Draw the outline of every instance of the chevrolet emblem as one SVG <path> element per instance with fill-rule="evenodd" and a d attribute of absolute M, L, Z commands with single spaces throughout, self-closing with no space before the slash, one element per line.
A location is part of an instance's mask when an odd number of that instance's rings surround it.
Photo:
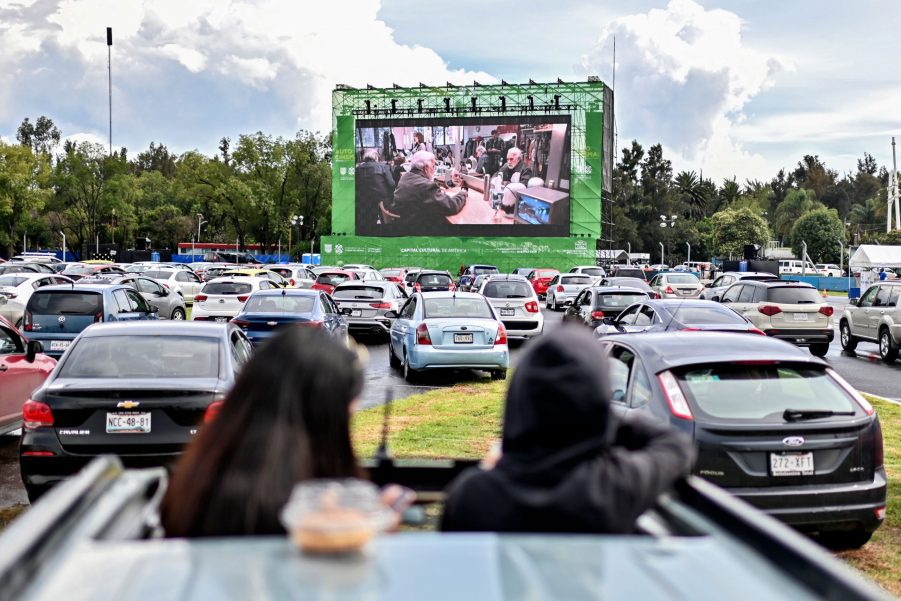
<path fill-rule="evenodd" d="M 140 402 L 128 400 L 129 401 L 121 401 L 117 403 L 117 408 L 132 409 L 138 407 L 140 404 Z"/>

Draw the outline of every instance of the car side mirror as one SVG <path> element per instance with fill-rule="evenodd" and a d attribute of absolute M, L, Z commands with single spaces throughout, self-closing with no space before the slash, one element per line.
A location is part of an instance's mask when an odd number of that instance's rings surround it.
<path fill-rule="evenodd" d="M 398 317 L 398 313 L 396 311 L 390 310 L 384 314 L 384 317 L 391 319 L 394 319 Z"/>
<path fill-rule="evenodd" d="M 723 304 L 731 303 L 732 301 L 731 299 L 727 298 L 723 298 L 719 301 Z"/>
<path fill-rule="evenodd" d="M 150 306 L 148 312 L 148 313 L 153 314 L 158 314 L 159 312 L 159 308 L 155 306 Z"/>
<path fill-rule="evenodd" d="M 852 298 L 849 300 L 849 304 L 853 306 L 858 306 L 859 302 L 859 299 L 857 298 Z"/>
<path fill-rule="evenodd" d="M 704 287 L 707 288 L 711 288 L 713 287 L 713 283 L 711 282 L 707 282 Z"/>
<path fill-rule="evenodd" d="M 348 307 L 345 307 L 340 309 L 340 313 L 344 315 L 351 315 L 352 313 L 352 309 Z"/>
<path fill-rule="evenodd" d="M 43 352 L 43 344 L 39 341 L 28 341 L 26 349 L 26 361 L 30 363 L 34 362 L 37 354 Z"/>

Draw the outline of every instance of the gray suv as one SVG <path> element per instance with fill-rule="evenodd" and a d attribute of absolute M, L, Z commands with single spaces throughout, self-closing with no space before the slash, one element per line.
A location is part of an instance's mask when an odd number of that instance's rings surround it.
<path fill-rule="evenodd" d="M 853 351 L 861 341 L 878 343 L 881 359 L 887 363 L 892 363 L 897 359 L 901 345 L 901 307 L 899 307 L 899 296 L 901 296 L 901 282 L 882 282 L 869 287 L 858 301 L 851 300 L 851 305 L 844 310 L 840 322 L 840 336 L 842 347 L 848 351 Z"/>
<path fill-rule="evenodd" d="M 780 279 L 774 274 L 763 272 L 724 272 L 718 276 L 710 283 L 706 285 L 699 298 L 705 300 L 720 301 L 723 294 L 731 285 L 740 280 L 767 281 Z"/>

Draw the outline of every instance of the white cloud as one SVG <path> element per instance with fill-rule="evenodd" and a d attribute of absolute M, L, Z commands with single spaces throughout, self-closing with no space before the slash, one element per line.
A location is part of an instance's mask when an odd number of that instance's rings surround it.
<path fill-rule="evenodd" d="M 166 44 L 159 49 L 159 55 L 168 58 L 175 60 L 181 64 L 192 73 L 197 73 L 203 70 L 207 64 L 207 57 L 202 53 L 192 48 L 188 48 L 177 44 Z"/>
<path fill-rule="evenodd" d="M 750 100 L 773 85 L 776 74 L 791 67 L 790 61 L 773 54 L 765 54 L 745 46 L 742 37 L 742 20 L 734 13 L 723 10 L 707 10 L 692 0 L 671 0 L 665 8 L 615 19 L 602 32 L 599 40 L 581 61 L 586 73 L 606 72 L 612 55 L 612 39 L 616 36 L 617 60 L 616 116 L 621 139 L 637 137 L 648 143 L 661 142 L 674 160 L 676 168 L 703 169 L 706 177 L 766 177 L 768 168 L 764 157 L 747 152 L 735 136 L 735 124 L 745 120 L 742 110 Z"/>

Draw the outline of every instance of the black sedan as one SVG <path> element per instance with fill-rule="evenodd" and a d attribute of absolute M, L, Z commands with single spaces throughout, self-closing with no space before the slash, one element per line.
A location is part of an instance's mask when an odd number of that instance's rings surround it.
<path fill-rule="evenodd" d="M 798 529 L 820 533 L 821 542 L 836 548 L 853 548 L 865 544 L 884 519 L 887 487 L 881 426 L 872 406 L 824 362 L 785 342 L 767 337 L 722 333 L 669 333 L 614 337 L 603 342 L 611 359 L 609 365 L 615 413 L 639 412 L 668 423 L 694 437 L 698 452 L 695 473 L 726 489 L 760 509 Z"/>
<path fill-rule="evenodd" d="M 173 461 L 206 420 L 213 415 L 251 351 L 250 343 L 238 327 L 231 324 L 150 321 L 96 324 L 86 329 L 77 337 L 52 374 L 24 405 L 20 457 L 21 475 L 30 500 L 34 500 L 55 483 L 75 473 L 98 454 L 118 454 L 128 466 L 164 466 Z"/>
<path fill-rule="evenodd" d="M 341 309 L 337 306 L 332 297 L 323 291 L 308 289 L 276 289 L 255 291 L 246 302 L 240 312 L 230 321 L 243 330 L 252 344 L 258 346 L 277 334 L 280 329 L 289 326 L 299 326 L 320 327 L 340 341 L 348 343 L 348 322 L 346 316 L 352 313 L 352 308 Z"/>
<path fill-rule="evenodd" d="M 646 279 L 628 276 L 619 277 L 617 276 L 611 276 L 599 279 L 596 285 L 601 286 L 619 286 L 637 288 L 647 293 L 651 299 L 656 299 L 660 298 L 659 294 L 651 288 Z"/>
<path fill-rule="evenodd" d="M 749 321 L 730 309 L 712 301 L 688 299 L 661 299 L 635 303 L 623 311 L 614 319 L 603 319 L 604 323 L 595 328 L 595 335 L 599 337 L 615 334 L 649 332 L 678 331 L 706 331 L 739 332 L 764 334 Z"/>
<path fill-rule="evenodd" d="M 580 292 L 573 302 L 564 312 L 563 321 L 582 324 L 592 328 L 596 328 L 604 323 L 605 319 L 615 320 L 622 311 L 634 304 L 650 299 L 649 294 L 636 287 L 607 286 L 589 287 Z"/>

